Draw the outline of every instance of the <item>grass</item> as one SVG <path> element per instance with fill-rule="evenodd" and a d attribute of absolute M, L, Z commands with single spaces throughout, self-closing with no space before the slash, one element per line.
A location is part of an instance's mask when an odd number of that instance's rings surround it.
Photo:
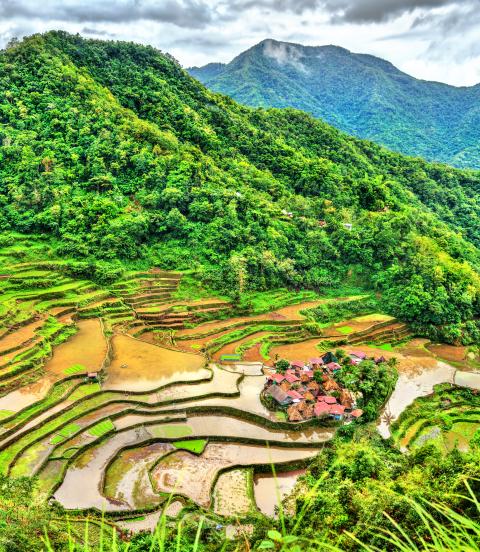
<path fill-rule="evenodd" d="M 61 435 L 66 438 L 69 437 L 81 429 L 81 426 L 75 423 L 71 423 L 59 430 L 58 434 Z"/>
<path fill-rule="evenodd" d="M 67 375 L 73 375 L 77 374 L 81 372 L 86 373 L 87 369 L 84 365 L 80 364 L 75 364 L 64 370 L 64 374 Z"/>
<path fill-rule="evenodd" d="M 172 425 L 166 425 L 158 427 L 150 427 L 149 430 L 155 437 L 160 438 L 180 438 L 188 436 L 194 432 L 190 426 L 183 424 L 174 424 Z"/>
<path fill-rule="evenodd" d="M 298 304 L 303 302 L 316 300 L 321 298 L 318 294 L 312 291 L 305 291 L 297 292 L 288 290 L 285 288 L 269 291 L 253 292 L 247 293 L 242 296 L 241 304 L 246 306 L 251 313 L 258 314 L 278 309 L 290 305 Z"/>
<path fill-rule="evenodd" d="M 75 401 L 97 392 L 101 390 L 100 383 L 90 383 L 81 386 L 76 389 L 70 396 L 70 400 Z"/>
<path fill-rule="evenodd" d="M 220 360 L 223 361 L 240 361 L 241 359 L 241 355 L 237 354 L 224 354 L 226 355 L 221 355 Z"/>
<path fill-rule="evenodd" d="M 111 431 L 115 430 L 115 426 L 109 418 L 107 419 L 102 421 L 97 424 L 91 428 L 89 429 L 88 433 L 93 436 L 99 437 Z"/>
<path fill-rule="evenodd" d="M 353 332 L 354 330 L 354 328 L 350 326 L 343 326 L 338 328 L 337 328 L 340 333 L 344 335 L 347 335 Z"/>
<path fill-rule="evenodd" d="M 207 440 L 201 439 L 197 439 L 195 440 L 188 440 L 173 442 L 173 446 L 178 449 L 189 451 L 195 454 L 201 454 L 205 448 L 206 444 L 207 444 Z"/>
<path fill-rule="evenodd" d="M 384 543 L 378 547 L 361 541 L 349 531 L 345 531 L 346 548 L 338 547 L 322 537 L 306 539 L 303 535 L 304 518 L 314 500 L 307 500 L 295 516 L 294 523 L 287 532 L 286 514 L 280 501 L 278 529 L 267 525 L 264 531 L 265 537 L 262 542 L 250 542 L 248 535 L 243 535 L 236 544 L 218 535 L 215 550 L 222 552 L 229 550 L 273 550 L 277 552 L 319 552 L 343 552 L 354 550 L 369 552 L 383 552 L 387 549 L 391 552 L 480 552 L 480 524 L 478 520 L 480 513 L 480 505 L 468 482 L 466 482 L 469 496 L 465 497 L 476 511 L 475 520 L 442 504 L 425 504 L 405 498 L 407 505 L 420 519 L 417 535 L 426 535 L 413 537 L 414 531 L 411 527 L 405 528 L 385 513 L 388 523 L 387 529 L 371 527 Z M 192 518 L 194 531 L 188 530 L 186 526 L 188 520 L 183 518 L 173 524 L 168 518 L 163 512 L 150 539 L 144 541 L 144 545 L 141 549 L 150 552 L 199 552 L 205 549 L 203 543 L 208 541 L 209 531 L 203 529 L 210 521 L 203 515 L 199 514 Z M 78 524 L 81 520 L 65 520 L 65 533 L 68 538 L 68 550 L 79 552 L 126 552 L 131 549 L 129 543 L 123 543 L 114 528 L 103 517 L 99 520 L 89 519 L 83 520 L 82 531 L 72 531 L 72 525 Z M 55 552 L 45 531 L 45 552 Z M 125 521 L 142 521 L 144 516 L 138 516 Z M 173 498 L 171 494 L 163 511 L 167 510 Z"/>
<path fill-rule="evenodd" d="M 0 420 L 6 418 L 7 418 L 14 414 L 14 411 L 8 410 L 0 410 Z"/>
<path fill-rule="evenodd" d="M 380 349 L 386 351 L 393 351 L 394 349 L 393 345 L 389 343 L 379 344 L 371 343 L 367 343 L 367 347 L 368 346 L 372 348 Z"/>

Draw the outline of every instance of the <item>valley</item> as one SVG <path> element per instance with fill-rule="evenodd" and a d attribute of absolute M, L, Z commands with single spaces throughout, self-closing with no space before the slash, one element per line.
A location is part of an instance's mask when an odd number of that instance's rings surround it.
<path fill-rule="evenodd" d="M 405 156 L 351 135 L 296 109 L 249 108 L 206 88 L 188 74 L 172 56 L 149 46 L 50 31 L 10 42 L 0 58 L 0 182 L 0 551 L 90 549 L 94 550 L 236 552 L 265 549 L 310 551 L 332 546 L 344 552 L 385 549 L 384 536 L 393 529 L 417 544 L 432 534 L 422 504 L 435 519 L 435 532 L 459 542 L 478 530 L 478 504 L 470 499 L 480 492 L 480 450 L 477 420 L 480 360 L 480 172 Z M 476 149 L 459 150 L 449 134 L 447 154 L 468 168 Z M 362 60 L 378 76 L 379 60 Z"/>

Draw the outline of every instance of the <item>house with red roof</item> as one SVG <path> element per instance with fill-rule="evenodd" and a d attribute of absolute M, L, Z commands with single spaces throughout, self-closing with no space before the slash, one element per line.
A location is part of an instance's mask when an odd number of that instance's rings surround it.
<path fill-rule="evenodd" d="M 330 414 L 330 406 L 324 402 L 317 402 L 314 406 L 314 414 L 317 418 L 318 417 L 326 416 Z"/>
<path fill-rule="evenodd" d="M 290 390 L 286 392 L 287 394 L 291 399 L 295 401 L 299 401 L 303 399 L 304 398 L 302 394 L 297 391 L 293 390 Z"/>
<path fill-rule="evenodd" d="M 279 384 L 286 379 L 284 375 L 279 373 L 276 373 L 269 376 L 268 379 L 269 380 L 274 383 Z"/>
<path fill-rule="evenodd" d="M 309 360 L 309 362 L 310 366 L 314 369 L 320 369 L 324 364 L 324 362 L 322 358 L 320 357 L 316 357 L 318 358 L 313 358 Z"/>
<path fill-rule="evenodd" d="M 335 404 L 336 405 L 331 405 L 329 408 L 329 412 L 331 416 L 338 420 L 343 418 L 343 416 L 345 412 L 345 408 L 341 405 Z"/>

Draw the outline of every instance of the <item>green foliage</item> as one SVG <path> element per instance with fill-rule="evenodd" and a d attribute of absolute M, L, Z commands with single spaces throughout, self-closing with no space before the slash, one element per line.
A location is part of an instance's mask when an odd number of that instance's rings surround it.
<path fill-rule="evenodd" d="M 35 480 L 26 477 L 16 478 L 10 478 L 0 475 L 0 552 L 23 552 L 42 549 L 41 536 L 47 531 L 52 546 L 59 550 L 67 548 L 67 538 L 63 527 L 56 526 L 53 520 L 63 513 L 56 508 L 49 506 L 43 497 L 36 496 L 35 487 Z"/>
<path fill-rule="evenodd" d="M 325 323 L 339 321 L 358 316 L 374 313 L 379 307 L 379 301 L 370 296 L 352 300 L 325 302 L 312 309 L 309 309 L 303 312 L 308 318 L 320 323 Z"/>
<path fill-rule="evenodd" d="M 290 364 L 288 360 L 283 359 L 279 359 L 279 360 L 275 362 L 275 367 L 278 373 L 284 373 L 290 366 Z"/>
<path fill-rule="evenodd" d="M 362 397 L 358 402 L 360 408 L 364 410 L 363 416 L 365 420 L 371 421 L 377 418 L 380 408 L 388 398 L 394 389 L 398 374 L 395 368 L 395 358 L 390 361 L 377 364 L 371 360 L 364 360 L 356 365 L 346 364 L 334 375 L 335 379 L 344 387 L 356 393 L 361 393 Z"/>
<path fill-rule="evenodd" d="M 93 436 L 99 437 L 107 433 L 115 430 L 115 427 L 113 423 L 109 418 L 100 422 L 89 429 L 88 433 Z"/>
<path fill-rule="evenodd" d="M 192 440 L 177 441 L 172 443 L 175 448 L 189 451 L 196 454 L 201 454 L 203 451 L 207 443 L 207 441 L 203 439 L 196 439 Z"/>

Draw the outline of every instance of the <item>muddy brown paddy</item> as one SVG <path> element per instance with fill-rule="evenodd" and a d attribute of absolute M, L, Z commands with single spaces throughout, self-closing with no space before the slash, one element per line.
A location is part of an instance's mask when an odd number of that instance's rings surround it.
<path fill-rule="evenodd" d="M 173 381 L 187 381 L 197 379 L 203 370 L 204 362 L 204 357 L 200 355 L 181 352 L 150 344 L 127 335 L 116 335 L 112 338 L 113 360 L 108 368 L 104 387 L 108 389 L 127 389 L 131 391 L 145 391 L 154 389 Z"/>

